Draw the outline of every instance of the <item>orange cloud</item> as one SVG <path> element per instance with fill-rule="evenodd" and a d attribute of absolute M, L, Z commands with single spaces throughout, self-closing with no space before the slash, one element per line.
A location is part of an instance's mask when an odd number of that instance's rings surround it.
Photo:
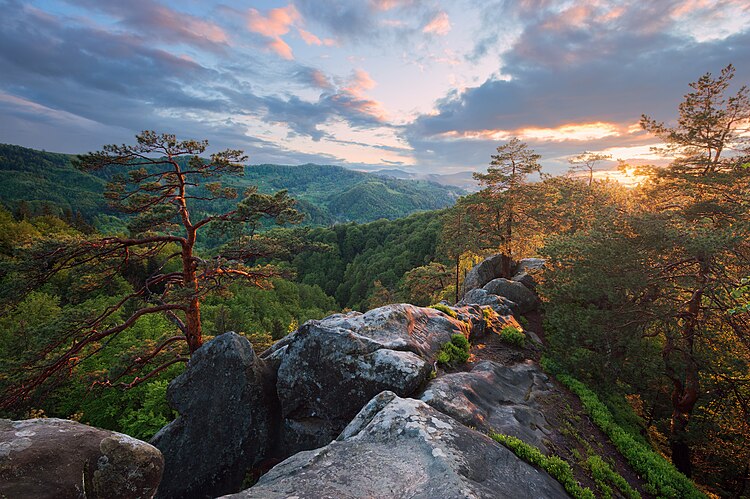
<path fill-rule="evenodd" d="M 423 33 L 430 33 L 442 36 L 446 35 L 451 29 L 450 19 L 447 13 L 443 11 L 441 11 L 422 29 Z"/>
<path fill-rule="evenodd" d="M 367 115 L 379 121 L 383 122 L 387 120 L 386 113 L 381 103 L 366 96 L 366 91 L 375 87 L 377 83 L 365 70 L 357 69 L 346 86 L 341 89 L 339 94 L 333 96 L 332 99 L 342 106 L 354 110 L 359 113 Z"/>
<path fill-rule="evenodd" d="M 596 140 L 608 137 L 622 135 L 621 127 L 613 123 L 594 122 L 578 124 L 567 124 L 552 128 L 545 128 L 531 127 L 512 130 L 487 130 L 459 132 L 455 131 L 446 132 L 440 135 L 447 138 L 456 138 L 482 140 L 506 140 L 514 136 L 523 139 L 531 140 L 560 142 L 565 141 L 583 141 Z"/>

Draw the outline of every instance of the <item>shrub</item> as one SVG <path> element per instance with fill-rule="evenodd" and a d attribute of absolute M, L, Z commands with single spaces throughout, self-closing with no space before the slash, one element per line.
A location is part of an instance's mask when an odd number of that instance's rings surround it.
<path fill-rule="evenodd" d="M 579 397 L 587 413 L 609 438 L 633 468 L 637 472 L 644 478 L 647 483 L 646 491 L 651 494 L 666 498 L 702 499 L 706 497 L 701 491 L 696 488 L 695 484 L 660 455 L 648 446 L 638 440 L 616 423 L 608 408 L 600 400 L 596 394 L 579 381 L 564 372 L 552 361 L 546 357 L 542 359 L 542 365 L 547 372 L 554 375 L 563 384 Z"/>
<path fill-rule="evenodd" d="M 458 315 L 455 311 L 445 304 L 439 303 L 431 306 L 429 307 L 438 310 L 455 319 L 459 316 Z"/>
<path fill-rule="evenodd" d="M 436 360 L 439 364 L 448 365 L 453 365 L 463 363 L 469 360 L 469 352 L 470 346 L 466 337 L 461 334 L 454 334 L 449 342 L 444 343 L 441 347 L 437 355 Z"/>
<path fill-rule="evenodd" d="M 537 448 L 515 437 L 490 431 L 489 436 L 512 451 L 518 457 L 529 463 L 540 467 L 561 483 L 567 492 L 575 499 L 594 499 L 595 496 L 592 491 L 588 488 L 581 487 L 575 479 L 570 465 L 558 456 L 546 456 Z"/>
<path fill-rule="evenodd" d="M 517 328 L 513 326 L 504 326 L 500 332 L 500 339 L 504 342 L 515 346 L 522 347 L 524 346 L 526 337 L 524 333 Z"/>
<path fill-rule="evenodd" d="M 612 489 L 608 486 L 609 482 L 619 489 L 623 496 L 630 499 L 641 499 L 640 493 L 636 490 L 618 473 L 607 463 L 600 457 L 596 455 L 592 455 L 586 460 L 585 464 L 591 472 L 591 475 L 597 485 L 602 492 L 604 497 L 610 498 L 613 497 Z"/>

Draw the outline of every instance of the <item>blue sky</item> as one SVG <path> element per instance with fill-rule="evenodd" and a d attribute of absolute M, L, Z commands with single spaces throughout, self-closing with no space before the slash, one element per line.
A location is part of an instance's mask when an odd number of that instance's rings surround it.
<path fill-rule="evenodd" d="M 425 174 L 484 170 L 495 148 L 510 136 L 519 136 L 542 154 L 547 172 L 563 172 L 568 157 L 586 150 L 604 152 L 632 162 L 653 161 L 649 148 L 655 141 L 636 126 L 642 112 L 669 122 L 689 83 L 708 71 L 717 73 L 730 62 L 737 67 L 736 83 L 750 83 L 750 2 L 736 0 L 639 1 L 593 0 L 574 2 L 546 1 L 311 0 L 226 2 L 196 1 L 0 0 L 0 141 L 70 154 L 95 149 L 106 143 L 127 142 L 142 128 L 174 133 L 183 138 L 207 138 L 213 146 L 244 148 L 252 163 L 325 163 L 365 169 L 396 168 Z"/>

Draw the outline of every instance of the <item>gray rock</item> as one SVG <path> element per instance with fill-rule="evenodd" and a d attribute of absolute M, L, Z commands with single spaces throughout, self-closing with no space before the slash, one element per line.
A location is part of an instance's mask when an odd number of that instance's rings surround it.
<path fill-rule="evenodd" d="M 275 467 L 260 479 L 254 487 L 229 497 L 236 499 L 258 499 L 381 498 L 568 498 L 561 485 L 545 473 L 520 460 L 510 451 L 485 435 L 464 426 L 420 401 L 401 398 L 390 392 L 383 392 L 369 402 L 335 441 L 320 449 L 298 453 Z"/>
<path fill-rule="evenodd" d="M 507 298 L 517 304 L 517 313 L 524 314 L 535 310 L 539 307 L 540 302 L 536 294 L 527 287 L 521 283 L 502 278 L 497 278 L 486 284 L 483 289 L 489 293 Z"/>
<path fill-rule="evenodd" d="M 534 292 L 536 289 L 537 283 L 535 279 L 529 274 L 524 271 L 513 276 L 512 281 L 519 282 Z"/>
<path fill-rule="evenodd" d="M 322 446 L 330 442 L 374 395 L 384 390 L 390 390 L 401 396 L 412 395 L 425 384 L 440 346 L 449 341 L 453 334 L 469 335 L 469 326 L 434 309 L 398 304 L 375 309 L 365 313 L 336 314 L 320 321 L 310 321 L 302 326 L 287 343 L 274 351 L 263 354 L 280 358 L 277 387 L 283 418 L 281 443 L 277 453 L 285 457 L 298 451 Z"/>
<path fill-rule="evenodd" d="M 511 280 L 521 283 L 531 290 L 534 291 L 537 285 L 534 275 L 544 268 L 546 260 L 537 258 L 522 259 L 516 267 L 516 270 Z"/>
<path fill-rule="evenodd" d="M 463 284 L 462 291 L 464 295 L 473 289 L 477 289 L 482 287 L 493 279 L 502 276 L 503 268 L 504 256 L 500 254 L 489 257 L 473 267 L 466 275 Z"/>
<path fill-rule="evenodd" d="M 484 289 L 480 288 L 468 292 L 461 301 L 456 304 L 459 307 L 472 305 L 489 306 L 499 315 L 503 316 L 512 315 L 518 311 L 518 305 L 514 302 L 504 296 L 500 296 L 490 293 Z"/>
<path fill-rule="evenodd" d="M 242 336 L 230 332 L 218 336 L 205 344 L 193 354 L 185 372 L 169 385 L 167 396 L 169 403 L 181 416 L 165 427 L 152 439 L 152 443 L 163 452 L 166 464 L 163 482 L 159 487 L 158 498 L 210 497 L 239 490 L 247 470 L 267 456 L 276 438 L 279 416 L 278 402 L 275 395 L 275 373 L 256 356 L 249 341 Z"/>
<path fill-rule="evenodd" d="M 421 399 L 441 412 L 452 417 L 465 425 L 474 427 L 485 432 L 492 430 L 519 438 L 547 453 L 549 452 L 544 442 L 552 431 L 540 410 L 538 399 L 552 389 L 547 377 L 531 362 L 509 366 L 505 366 L 491 361 L 481 361 L 469 372 L 462 372 L 447 374 L 430 382 Z"/>
<path fill-rule="evenodd" d="M 514 274 L 519 274 L 525 272 L 531 274 L 535 272 L 543 269 L 546 263 L 546 259 L 536 258 L 527 258 L 519 261 L 515 268 Z"/>
<path fill-rule="evenodd" d="M 124 499 L 153 497 L 162 475 L 164 461 L 158 449 L 146 443 L 123 434 L 96 428 L 72 421 L 51 418 L 17 421 L 0 419 L 0 497 L 17 498 L 99 498 Z"/>

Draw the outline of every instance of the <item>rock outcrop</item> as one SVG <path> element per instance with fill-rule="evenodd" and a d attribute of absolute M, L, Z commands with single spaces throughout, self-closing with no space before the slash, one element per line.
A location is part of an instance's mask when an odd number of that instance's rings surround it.
<path fill-rule="evenodd" d="M 513 302 L 517 305 L 516 311 L 520 314 L 525 314 L 535 310 L 539 307 L 540 303 L 539 299 L 534 292 L 522 283 L 503 278 L 496 278 L 486 284 L 483 288 L 488 294 L 504 297 Z"/>
<path fill-rule="evenodd" d="M 279 406 L 275 392 L 275 372 L 256 356 L 251 344 L 243 337 L 231 332 L 221 335 L 206 343 L 194 353 L 185 371 L 169 385 L 167 397 L 171 407 L 178 411 L 179 417 L 159 431 L 151 443 L 162 451 L 165 461 L 165 474 L 157 498 L 190 498 L 213 497 L 238 490 L 248 469 L 266 457 L 275 441 L 279 422 Z"/>
<path fill-rule="evenodd" d="M 296 454 L 272 469 L 252 488 L 229 497 L 236 499 L 336 498 L 340 499 L 382 497 L 436 498 L 568 498 L 561 485 L 545 473 L 520 460 L 510 451 L 483 434 L 470 429 L 418 400 L 401 398 L 390 392 L 383 392 L 371 400 L 345 429 L 337 440 L 322 448 Z"/>
<path fill-rule="evenodd" d="M 530 362 L 507 366 L 490 361 L 481 361 L 469 372 L 449 373 L 430 382 L 421 399 L 436 409 L 464 424 L 485 431 L 492 430 L 519 438 L 547 453 L 545 439 L 550 433 L 550 428 L 541 411 L 537 400 L 552 389 L 547 376 L 534 364 Z"/>
<path fill-rule="evenodd" d="M 282 433 L 278 454 L 285 457 L 295 452 L 325 445 L 335 438 L 361 408 L 374 396 L 384 390 L 390 390 L 401 396 L 410 396 L 426 383 L 437 353 L 443 343 L 448 342 L 453 334 L 469 335 L 470 326 L 437 310 L 404 304 L 398 304 L 375 309 L 363 314 L 355 312 L 334 315 L 320 321 L 309 321 L 263 356 L 278 364 L 277 390 L 282 412 Z"/>
<path fill-rule="evenodd" d="M 155 492 L 162 474 L 164 463 L 161 453 L 153 446 L 123 434 L 92 427 L 72 421 L 50 418 L 18 421 L 0 419 L 0 497 L 15 498 L 37 498 L 76 499 L 81 498 L 122 499 L 151 498 Z"/>
<path fill-rule="evenodd" d="M 503 264 L 506 258 L 502 255 L 498 254 L 489 257 L 473 267 L 465 276 L 463 286 L 463 291 L 464 297 L 470 290 L 481 288 L 493 279 L 502 276 Z"/>
<path fill-rule="evenodd" d="M 473 305 L 472 304 L 491 307 L 497 314 L 502 316 L 511 315 L 518 312 L 518 305 L 514 302 L 505 297 L 490 293 L 482 288 L 469 291 L 456 305 L 460 307 Z"/>

